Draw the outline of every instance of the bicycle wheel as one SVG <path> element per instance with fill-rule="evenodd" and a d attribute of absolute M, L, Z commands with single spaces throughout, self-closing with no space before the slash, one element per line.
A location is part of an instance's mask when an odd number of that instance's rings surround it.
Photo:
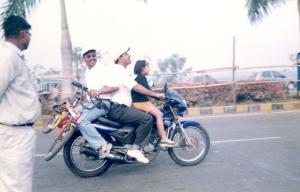
<path fill-rule="evenodd" d="M 49 161 L 50 160 L 57 155 L 57 154 L 67 142 L 72 136 L 75 131 L 75 127 L 71 126 L 73 125 L 68 125 L 64 130 L 58 129 L 59 132 L 61 132 L 57 138 L 54 141 L 45 157 L 45 161 Z"/>

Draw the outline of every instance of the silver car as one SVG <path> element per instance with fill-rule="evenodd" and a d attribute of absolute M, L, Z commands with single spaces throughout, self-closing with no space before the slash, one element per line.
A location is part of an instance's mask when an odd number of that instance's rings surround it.
<path fill-rule="evenodd" d="M 284 74 L 278 71 L 266 70 L 265 71 L 255 72 L 250 75 L 249 80 L 275 80 L 282 81 L 286 82 L 287 88 L 290 90 L 292 90 L 296 88 L 296 84 L 294 80 L 287 78 L 288 77 Z"/>

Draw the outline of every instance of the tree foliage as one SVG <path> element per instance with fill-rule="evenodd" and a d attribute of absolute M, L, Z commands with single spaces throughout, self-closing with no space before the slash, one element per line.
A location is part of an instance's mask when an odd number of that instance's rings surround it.
<path fill-rule="evenodd" d="M 158 62 L 158 66 L 160 71 L 164 73 L 176 73 L 182 69 L 186 61 L 186 58 L 182 57 L 181 57 L 177 54 L 173 54 L 168 58 L 161 60 L 161 58 Z"/>
<path fill-rule="evenodd" d="M 16 15 L 21 16 L 25 18 L 28 12 L 35 7 L 37 3 L 39 3 L 40 0 L 7 0 L 1 8 L 1 14 L 0 12 L 1 18 L 3 18 L 12 15 Z"/>
<path fill-rule="evenodd" d="M 165 59 L 159 59 L 158 61 L 158 65 L 159 71 L 154 71 L 154 74 L 156 81 L 166 82 L 173 82 L 182 81 L 184 78 L 186 73 L 191 72 L 192 70 L 192 68 L 183 69 L 186 61 L 186 57 L 182 57 L 177 54 L 174 54 L 169 57 Z"/>
<path fill-rule="evenodd" d="M 285 0 L 247 0 L 246 7 L 247 5 L 248 11 L 248 16 L 252 24 L 253 23 L 254 23 L 262 20 L 264 16 L 268 15 L 273 7 L 285 3 Z"/>

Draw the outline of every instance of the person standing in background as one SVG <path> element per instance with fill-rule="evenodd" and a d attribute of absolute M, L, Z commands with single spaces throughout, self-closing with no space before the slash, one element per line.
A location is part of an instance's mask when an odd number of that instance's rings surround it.
<path fill-rule="evenodd" d="M 58 103 L 59 101 L 60 90 L 58 89 L 58 85 L 56 84 L 52 87 L 51 92 L 51 96 L 50 94 L 52 101 L 53 99 L 54 103 Z"/>
<path fill-rule="evenodd" d="M 41 113 L 41 107 L 38 95 L 31 80 L 24 56 L 22 51 L 27 49 L 29 45 L 31 37 L 30 30 L 31 26 L 24 18 L 17 16 L 9 16 L 3 21 L 2 28 L 4 32 L 5 42 L 0 48 L 0 134 L 0 192 L 32 192 L 33 163 L 36 135 L 32 126 Z"/>

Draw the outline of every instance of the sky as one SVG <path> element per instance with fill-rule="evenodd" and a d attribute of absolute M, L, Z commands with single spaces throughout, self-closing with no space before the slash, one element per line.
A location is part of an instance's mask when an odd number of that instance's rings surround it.
<path fill-rule="evenodd" d="M 158 59 L 164 59 L 176 53 L 187 59 L 185 66 L 198 70 L 232 66 L 233 49 L 233 36 L 236 36 L 236 65 L 241 67 L 278 65 L 291 65 L 289 58 L 291 54 L 295 54 L 299 49 L 299 26 L 297 6 L 297 0 L 289 0 L 283 5 L 275 9 L 258 24 L 251 25 L 247 15 L 246 0 L 212 0 L 208 1 L 194 0 L 148 0 L 148 4 L 135 0 L 66 0 L 67 15 L 73 47 L 91 45 L 100 50 L 113 50 L 130 46 L 133 62 L 146 56 L 151 58 L 151 64 L 154 69 L 157 65 Z M 46 67 L 61 68 L 60 41 L 61 43 L 60 8 L 59 0 L 42 0 L 28 16 L 28 20 L 32 25 L 32 39 L 29 49 L 25 51 L 29 65 L 41 64 Z"/>

